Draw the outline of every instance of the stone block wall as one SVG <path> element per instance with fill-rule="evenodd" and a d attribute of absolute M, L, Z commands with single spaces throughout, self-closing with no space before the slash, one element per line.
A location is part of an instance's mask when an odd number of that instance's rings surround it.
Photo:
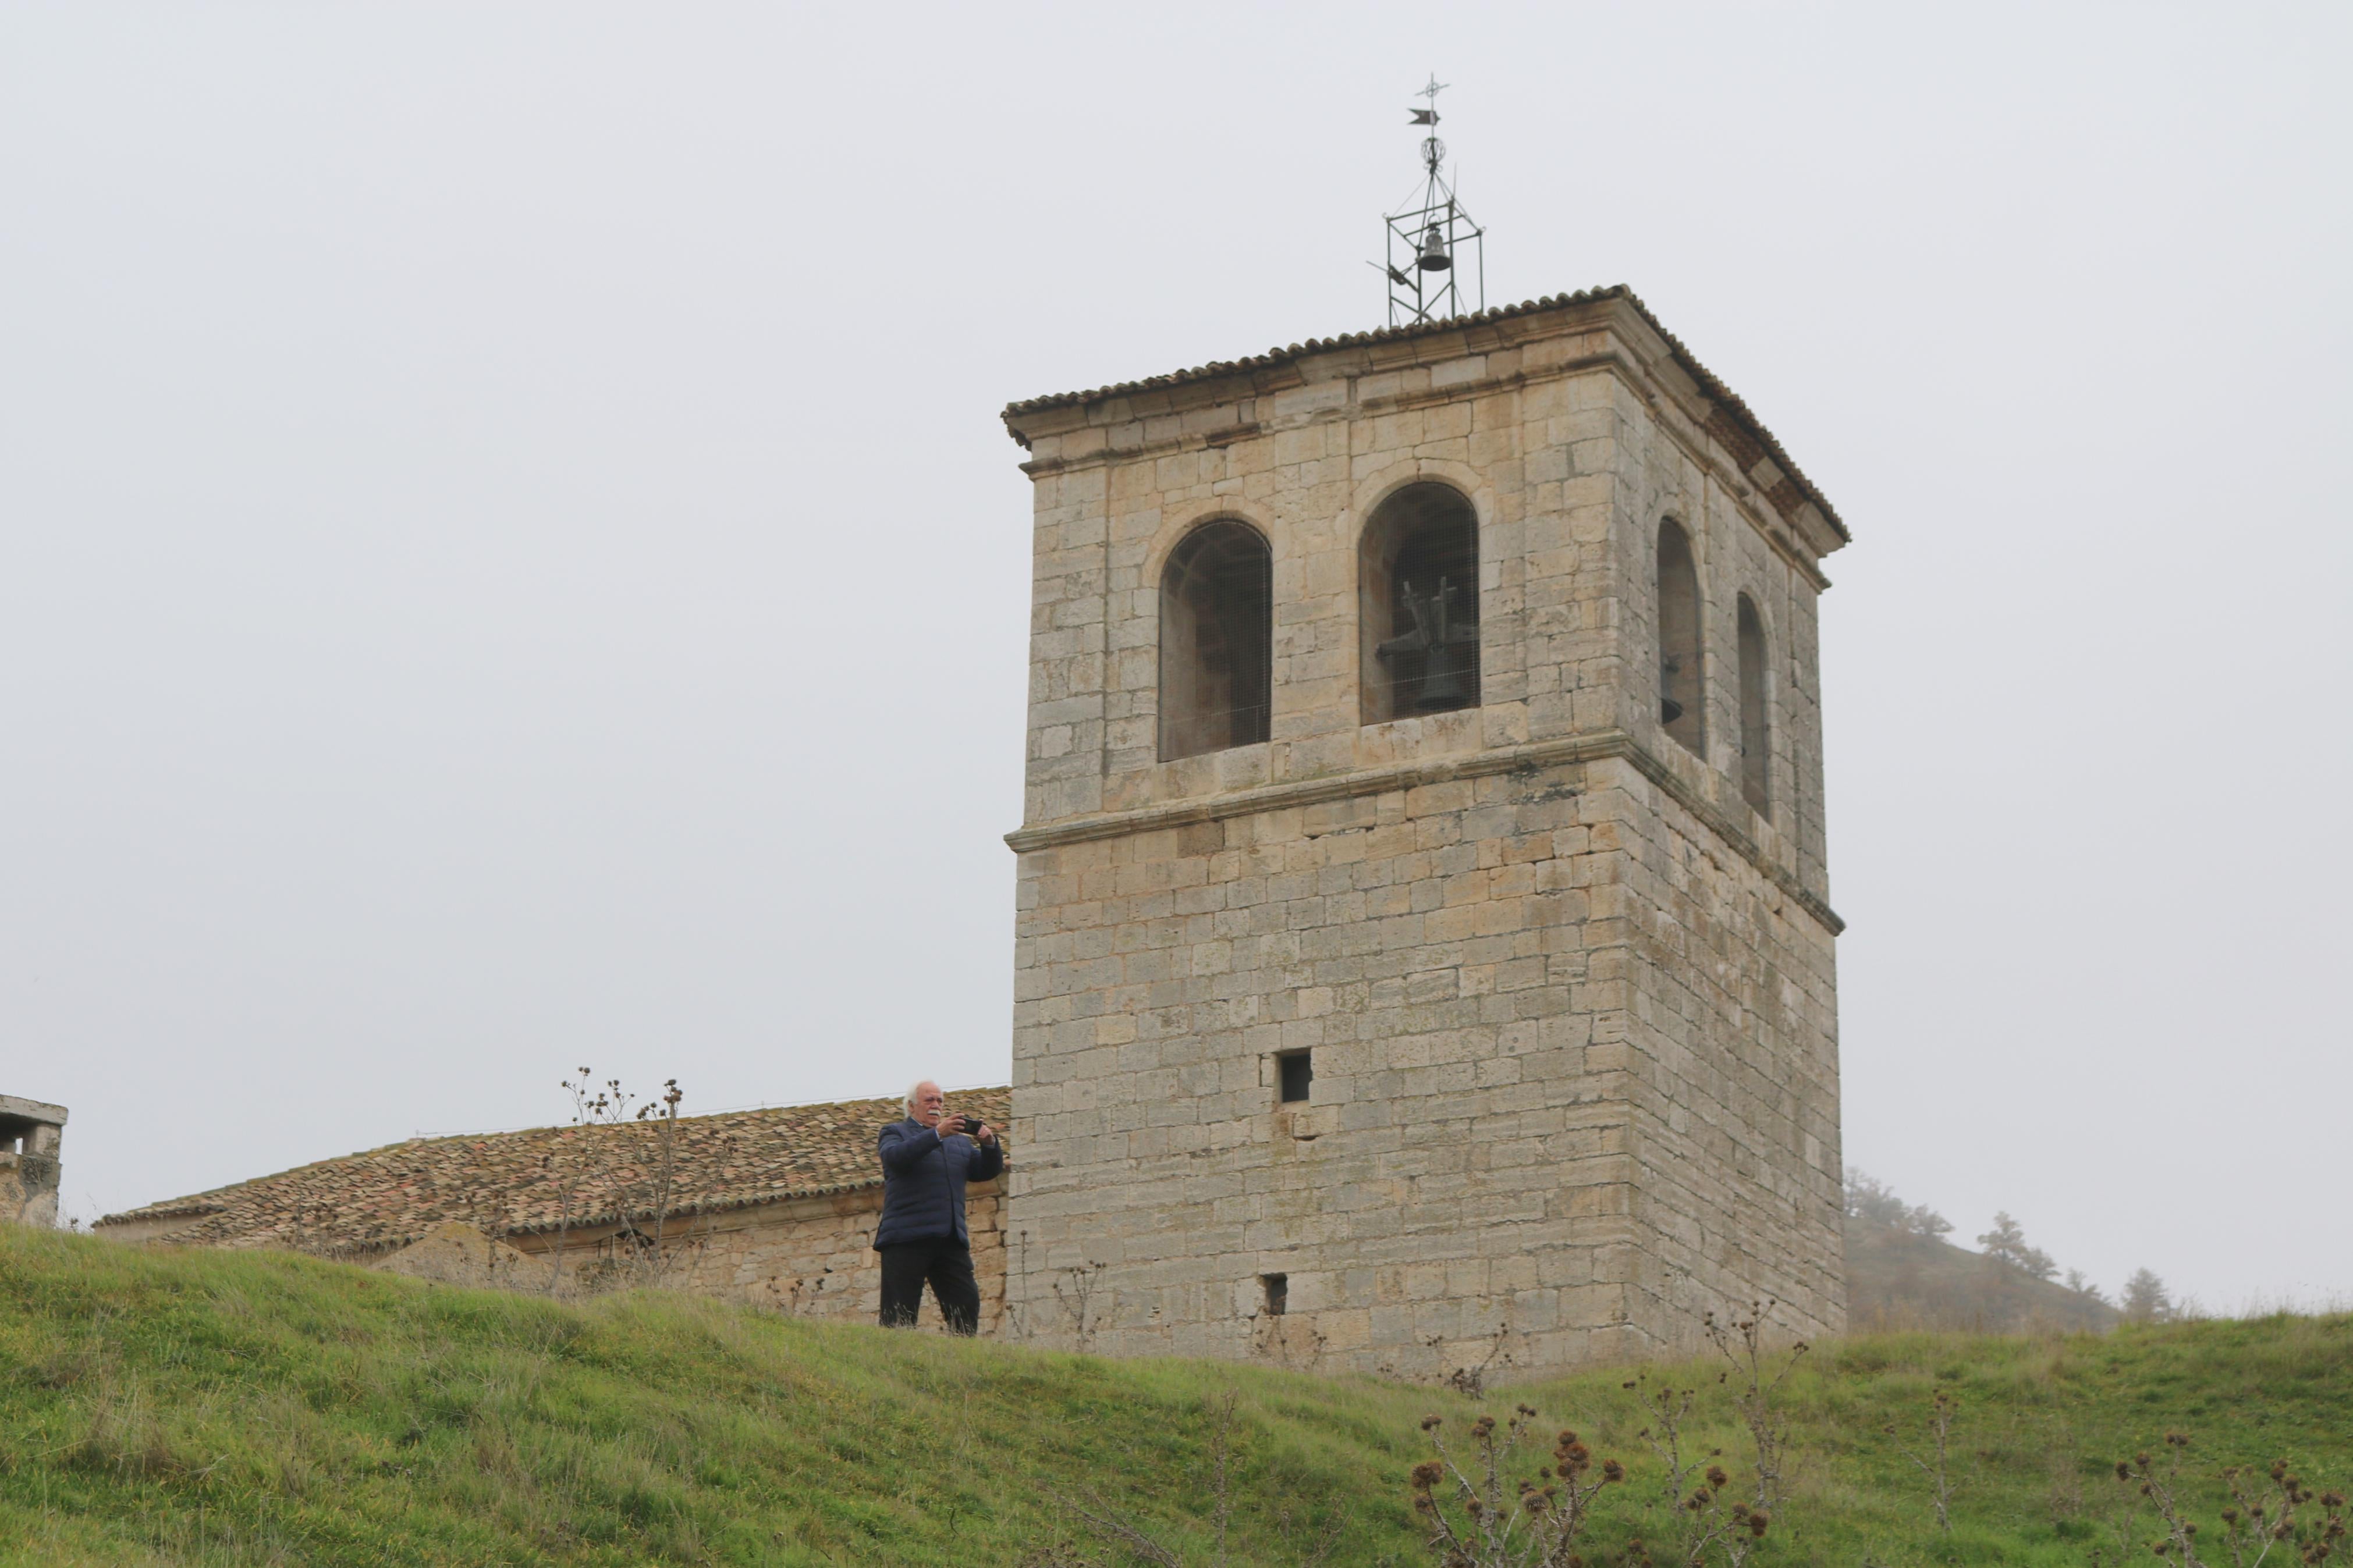
<path fill-rule="evenodd" d="M 1782 1303 L 1776 1321 L 1803 1336 L 1839 1331 L 1844 1321 L 1844 1263 L 1834 967 L 1831 933 L 1820 919 L 1728 847 L 1725 836 L 1639 768 L 1618 763 L 1618 817 L 1627 831 L 1620 907 L 1629 984 L 1625 1028 L 1633 1136 L 1632 1216 L 1642 1243 L 1634 1317 L 1666 1327 L 1659 1337 L 1687 1347 L 1696 1313 L 1768 1298 Z"/>
<path fill-rule="evenodd" d="M 1689 1342 L 1702 1309 L 1770 1292 L 1802 1332 L 1842 1320 L 1834 982 L 1821 819 L 1814 642 L 1819 556 L 1841 538 L 1738 406 L 1622 295 L 1450 329 L 1294 352 L 1223 372 L 1008 413 L 1030 448 L 1037 501 L 1028 815 L 1019 832 L 1010 1303 L 1032 1323 L 1114 1352 L 1240 1355 L 1431 1376 L 1474 1364 L 1556 1365 Z M 1362 726 L 1357 539 L 1385 497 L 1430 480 L 1455 487 L 1479 517 L 1482 706 Z M 1276 597 L 1271 740 L 1164 763 L 1155 753 L 1159 568 L 1191 527 L 1237 518 L 1270 540 Z M 1658 724 L 1654 539 L 1669 515 L 1690 533 L 1701 579 L 1707 754 L 1687 752 Z M 1739 594 L 1757 604 L 1770 636 L 1771 795 L 1760 813 L 1741 795 L 1733 629 Z M 1277 1054 L 1312 1050 L 1314 1081 L 1304 1106 L 1278 1102 Z M 1093 1321 L 1073 1321 L 1067 1301 L 1083 1280 Z"/>
<path fill-rule="evenodd" d="M 674 1260 L 667 1283 L 674 1288 L 792 1315 L 873 1323 L 880 1311 L 880 1266 L 871 1244 L 883 1197 L 880 1185 L 752 1205 L 714 1215 L 672 1220 L 664 1229 Z M 980 1331 L 996 1333 L 1004 1320 L 1006 1261 L 1002 1178 L 967 1188 L 967 1219 L 981 1300 Z M 576 1230 L 565 1238 L 566 1273 L 595 1269 L 610 1241 L 611 1226 Z M 545 1232 L 508 1235 L 506 1243 L 546 1268 L 555 1239 Z M 920 1326 L 939 1329 L 936 1307 L 926 1292 Z"/>

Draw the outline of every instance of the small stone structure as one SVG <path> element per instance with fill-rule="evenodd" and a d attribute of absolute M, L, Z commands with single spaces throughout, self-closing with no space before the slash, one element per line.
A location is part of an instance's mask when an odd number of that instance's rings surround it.
<path fill-rule="evenodd" d="M 904 1109 L 891 1099 L 680 1118 L 673 1129 L 667 1205 L 654 1198 L 663 1164 L 655 1125 L 543 1129 L 459 1138 L 419 1139 L 103 1217 L 97 1233 L 130 1241 L 300 1250 L 448 1282 L 541 1290 L 557 1277 L 567 1292 L 646 1279 L 634 1263 L 659 1241 L 662 1285 L 791 1313 L 872 1322 L 880 1309 L 880 1268 L 871 1243 L 882 1200 L 876 1133 Z M 1003 1316 L 1002 1178 L 969 1190 L 968 1215 L 983 1300 L 981 1330 L 995 1332 Z M 953 1093 L 949 1104 L 1004 1126 L 1009 1116 L 1008 1090 L 999 1088 Z"/>
<path fill-rule="evenodd" d="M 61 1136 L 69 1114 L 65 1106 L 0 1094 L 0 1220 L 51 1228 L 57 1225 L 61 1178 Z"/>
<path fill-rule="evenodd" d="M 1027 794 L 1018 852 L 1010 1304 L 1047 1327 L 1082 1280 L 1105 1352 L 1248 1357 L 1432 1378 L 1469 1365 L 1559 1366 L 1689 1345 L 1704 1310 L 1771 1295 L 1791 1331 L 1834 1332 L 1844 1323 L 1834 939 L 1825 859 L 1817 629 L 1821 559 L 1848 538 L 1835 512 L 1751 412 L 1622 288 L 1330 341 L 1007 409 L 1035 495 Z"/>

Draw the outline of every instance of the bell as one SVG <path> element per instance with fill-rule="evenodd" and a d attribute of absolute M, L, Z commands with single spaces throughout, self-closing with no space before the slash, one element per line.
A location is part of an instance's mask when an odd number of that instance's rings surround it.
<path fill-rule="evenodd" d="M 1682 716 L 1683 710 L 1682 704 L 1670 697 L 1662 695 L 1661 700 L 1661 723 L 1665 724 L 1672 724 Z"/>
<path fill-rule="evenodd" d="M 1451 259 L 1446 248 L 1445 238 L 1440 226 L 1433 222 L 1426 230 L 1417 261 L 1418 268 L 1424 271 L 1438 271 L 1451 268 Z"/>
<path fill-rule="evenodd" d="M 1469 693 L 1463 679 L 1461 655 L 1451 647 L 1431 653 L 1428 669 L 1419 682 L 1416 699 L 1417 706 L 1425 710 L 1438 710 L 1462 707 L 1469 701 Z"/>
<path fill-rule="evenodd" d="M 1680 662 L 1676 658 L 1662 658 L 1660 671 L 1660 698 L 1661 723 L 1671 724 L 1683 716 L 1684 706 L 1672 695 L 1672 679 L 1679 669 Z"/>

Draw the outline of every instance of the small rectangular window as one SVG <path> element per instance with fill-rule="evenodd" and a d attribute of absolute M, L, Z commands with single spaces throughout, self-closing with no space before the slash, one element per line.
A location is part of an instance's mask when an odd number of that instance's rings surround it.
<path fill-rule="evenodd" d="M 1261 1276 L 1266 1314 L 1270 1316 L 1284 1315 L 1287 1308 L 1287 1275 L 1277 1273 Z"/>
<path fill-rule="evenodd" d="M 1277 1058 L 1279 1076 L 1279 1099 L 1283 1103 L 1303 1102 L 1309 1100 L 1313 1076 L 1311 1051 L 1302 1050 L 1282 1055 Z"/>

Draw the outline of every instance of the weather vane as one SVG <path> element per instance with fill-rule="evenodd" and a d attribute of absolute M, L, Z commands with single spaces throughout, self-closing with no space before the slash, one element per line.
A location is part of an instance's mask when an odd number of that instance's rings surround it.
<path fill-rule="evenodd" d="M 1469 216 L 1442 171 L 1447 149 L 1435 132 L 1440 117 L 1436 107 L 1438 94 L 1448 88 L 1432 74 L 1426 87 L 1414 95 L 1426 99 L 1428 107 L 1410 109 L 1411 124 L 1431 128 L 1420 144 L 1425 179 L 1408 201 L 1419 203 L 1386 217 L 1385 262 L 1372 264 L 1386 273 L 1388 288 L 1389 325 L 1400 327 L 1484 310 L 1483 232 Z M 1475 304 L 1465 287 L 1461 265 L 1466 245 L 1470 249 Z"/>

